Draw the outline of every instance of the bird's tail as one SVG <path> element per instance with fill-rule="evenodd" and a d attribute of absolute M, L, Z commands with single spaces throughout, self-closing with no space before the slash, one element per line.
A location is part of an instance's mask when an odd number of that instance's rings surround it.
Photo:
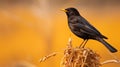
<path fill-rule="evenodd" d="M 109 49 L 109 51 L 113 53 L 118 51 L 117 50 L 117 49 L 112 46 L 103 39 L 102 38 L 98 38 L 98 41 L 105 45 L 105 47 Z"/>

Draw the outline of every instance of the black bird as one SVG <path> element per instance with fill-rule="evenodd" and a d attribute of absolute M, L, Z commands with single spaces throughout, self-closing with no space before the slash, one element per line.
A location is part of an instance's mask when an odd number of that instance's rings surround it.
<path fill-rule="evenodd" d="M 83 44 L 84 42 L 84 44 L 83 48 L 88 40 L 89 39 L 97 40 L 98 41 L 102 43 L 102 45 L 103 43 L 105 47 L 109 49 L 109 51 L 113 53 L 118 51 L 116 50 L 118 49 L 116 49 L 113 47 L 103 39 L 109 39 L 107 37 L 103 35 L 93 26 L 84 18 L 82 17 L 76 8 L 65 8 L 67 9 L 62 9 L 67 15 L 68 21 L 68 25 L 71 31 L 77 36 L 85 40 L 81 43 Z"/>

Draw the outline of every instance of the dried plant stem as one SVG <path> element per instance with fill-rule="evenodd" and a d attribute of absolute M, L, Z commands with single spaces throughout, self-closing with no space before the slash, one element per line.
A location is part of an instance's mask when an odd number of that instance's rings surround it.
<path fill-rule="evenodd" d="M 101 63 L 102 65 L 110 63 L 120 63 L 120 60 L 107 60 Z"/>
<path fill-rule="evenodd" d="M 39 60 L 39 62 L 43 62 L 50 58 L 57 55 L 56 54 L 55 52 L 50 54 L 46 56 L 45 56 Z"/>
<path fill-rule="evenodd" d="M 88 54 L 88 52 L 86 52 L 85 58 L 82 65 L 80 66 L 83 67 L 84 67 Z"/>

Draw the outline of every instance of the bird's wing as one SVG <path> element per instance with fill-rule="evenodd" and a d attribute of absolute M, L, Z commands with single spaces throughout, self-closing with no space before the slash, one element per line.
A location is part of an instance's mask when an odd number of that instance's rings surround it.
<path fill-rule="evenodd" d="M 81 20 L 82 23 L 88 28 L 92 31 L 95 31 L 93 32 L 100 35 L 101 33 L 93 26 L 88 22 L 85 18 L 81 17 L 82 18 L 77 20 Z"/>
<path fill-rule="evenodd" d="M 81 16 L 81 22 L 83 22 L 83 24 L 93 32 L 97 34 L 98 36 L 99 34 L 102 38 L 109 39 L 107 37 L 103 35 L 93 26 L 84 18 Z M 79 18 L 79 20 L 80 20 L 80 19 Z"/>
<path fill-rule="evenodd" d="M 86 34 L 95 36 L 96 35 L 97 37 L 98 33 L 97 35 L 96 31 L 93 30 L 89 28 L 89 27 L 79 23 L 75 23 L 77 24 L 72 24 L 72 25 L 81 31 L 81 32 Z"/>
<path fill-rule="evenodd" d="M 101 33 L 94 27 L 90 24 L 89 25 L 88 21 L 83 18 L 77 17 L 77 21 L 74 21 L 77 23 L 73 24 L 80 29 L 81 30 L 83 31 L 81 32 L 91 35 L 95 35 L 93 36 L 97 35 L 95 36 L 100 35 L 101 37 Z"/>

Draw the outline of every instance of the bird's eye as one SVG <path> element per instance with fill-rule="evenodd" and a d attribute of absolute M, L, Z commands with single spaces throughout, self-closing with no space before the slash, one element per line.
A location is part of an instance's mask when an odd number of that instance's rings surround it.
<path fill-rule="evenodd" d="M 70 11 L 70 14 L 74 15 L 74 12 Z"/>

